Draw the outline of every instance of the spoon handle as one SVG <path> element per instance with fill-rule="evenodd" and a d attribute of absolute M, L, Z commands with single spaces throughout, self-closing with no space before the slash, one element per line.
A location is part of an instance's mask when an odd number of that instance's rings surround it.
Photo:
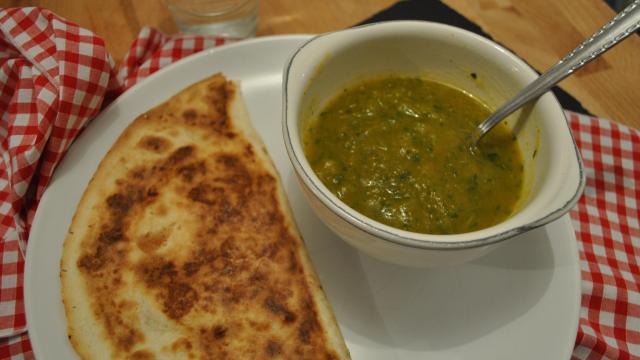
<path fill-rule="evenodd" d="M 559 82 L 586 64 L 611 48 L 640 28 L 640 0 L 636 0 L 590 37 L 578 46 L 566 56 L 518 93 L 517 95 L 503 105 L 477 127 L 472 141 L 475 143 L 504 118 L 512 113 L 526 103 L 542 95 Z"/>

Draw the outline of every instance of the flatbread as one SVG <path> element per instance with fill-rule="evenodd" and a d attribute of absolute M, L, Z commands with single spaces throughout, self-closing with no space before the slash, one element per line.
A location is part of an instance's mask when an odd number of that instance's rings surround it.
<path fill-rule="evenodd" d="M 61 271 L 62 292 L 71 343 L 82 359 L 349 359 L 349 354 L 294 223 L 277 173 L 259 137 L 251 125 L 236 84 L 217 74 L 183 90 L 164 103 L 138 117 L 122 134 L 99 165 L 80 202 L 64 243 Z"/>

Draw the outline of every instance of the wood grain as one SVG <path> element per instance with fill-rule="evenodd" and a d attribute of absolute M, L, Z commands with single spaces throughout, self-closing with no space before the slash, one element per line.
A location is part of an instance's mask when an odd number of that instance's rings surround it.
<path fill-rule="evenodd" d="M 595 0 L 532 1 L 528 0 L 444 0 L 446 4 L 476 23 L 496 40 L 512 50 L 539 71 L 544 71 L 555 63 L 613 17 L 614 13 L 603 1 Z M 636 128 L 640 128 L 640 36 L 633 35 L 619 45 L 563 81 L 560 86 L 580 101 L 585 109 L 597 115 L 621 122 Z"/>
<path fill-rule="evenodd" d="M 260 5 L 260 11 L 257 31 L 258 35 L 266 35 L 288 33 L 320 33 L 342 29 L 356 24 L 376 13 L 392 5 L 397 0 L 349 0 L 343 1 L 309 0 L 302 1 L 288 0 L 261 0 Z"/>
<path fill-rule="evenodd" d="M 177 33 L 176 26 L 163 0 L 64 0 L 0 0 L 0 7 L 27 6 L 40 6 L 51 10 L 55 13 L 77 23 L 81 26 L 91 30 L 104 39 L 108 49 L 116 62 L 121 60 L 142 26 L 153 26 L 169 34 Z M 338 1 L 312 0 L 299 1 L 291 0 L 260 0 L 257 28 L 257 36 L 292 33 L 306 33 L 310 34 L 342 29 L 351 26 L 393 4 L 396 0 L 360 0 Z"/>
<path fill-rule="evenodd" d="M 544 71 L 612 17 L 615 13 L 601 0 L 443 0 L 446 4 L 476 23 L 495 39 L 512 50 L 539 71 Z M 623 43 L 561 83 L 561 87 L 578 99 L 586 109 L 597 115 L 612 119 L 634 127 L 640 128 L 640 41 L 640 37 L 634 35 Z M 104 39 L 110 52 L 116 61 L 122 58 L 142 26 L 154 26 L 169 34 L 176 33 L 176 27 L 164 3 L 160 0 L 105 0 L 101 1 L 71 0 L 0 0 L 0 7 L 17 6 L 42 6 L 93 31 Z M 291 33 L 317 33 L 341 29 L 353 25 L 393 4 L 396 0 L 353 0 L 337 1 L 315 0 L 261 0 L 257 30 L 258 36 Z"/>

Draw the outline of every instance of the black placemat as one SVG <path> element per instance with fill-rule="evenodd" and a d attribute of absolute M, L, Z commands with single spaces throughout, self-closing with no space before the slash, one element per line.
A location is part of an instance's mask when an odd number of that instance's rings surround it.
<path fill-rule="evenodd" d="M 375 22 L 395 20 L 422 20 L 443 23 L 465 29 L 495 41 L 493 38 L 486 33 L 477 25 L 443 3 L 439 1 L 425 0 L 403 0 L 365 20 L 361 24 L 375 23 Z M 553 92 L 562 106 L 566 109 L 586 114 L 590 114 L 575 98 L 565 91 L 558 87 L 554 87 Z"/>

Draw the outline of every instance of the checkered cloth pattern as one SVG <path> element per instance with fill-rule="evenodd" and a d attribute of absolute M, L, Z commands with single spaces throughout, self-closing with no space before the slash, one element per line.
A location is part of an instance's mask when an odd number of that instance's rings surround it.
<path fill-rule="evenodd" d="M 88 31 L 66 21 L 47 11 L 9 9 L 0 12 L 0 94 L 2 154 L 0 161 L 0 234 L 2 241 L 0 303 L 0 336 L 5 336 L 24 329 L 26 325 L 22 300 L 22 291 L 23 256 L 29 223 L 33 216 L 37 200 L 42 194 L 52 175 L 54 168 L 87 119 L 97 115 L 110 78 L 110 70 L 113 66 L 106 51 L 103 41 Z"/>
<path fill-rule="evenodd" d="M 582 292 L 582 301 L 580 321 L 573 358 L 582 360 L 601 359 L 640 359 L 640 214 L 638 208 L 640 201 L 640 132 L 603 119 L 568 113 L 568 118 L 585 165 L 587 183 L 583 196 L 571 213 L 572 222 L 577 235 L 581 262 Z"/>
<path fill-rule="evenodd" d="M 119 68 L 114 67 L 101 40 L 91 33 L 44 10 L 35 8 L 0 10 L 0 101 L 2 154 L 0 162 L 0 327 L 0 359 L 32 359 L 33 355 L 25 328 L 22 287 L 24 241 L 37 203 L 56 165 L 80 130 L 108 101 L 161 67 L 205 48 L 224 44 L 225 40 L 211 37 L 187 36 L 168 37 L 154 29 L 143 28 Z M 567 112 L 567 116 L 585 163 L 587 182 L 585 193 L 571 213 L 579 244 L 582 274 L 582 302 L 580 323 L 572 360 L 640 359 L 640 232 L 638 208 L 640 201 L 640 132 L 603 119 Z"/>

